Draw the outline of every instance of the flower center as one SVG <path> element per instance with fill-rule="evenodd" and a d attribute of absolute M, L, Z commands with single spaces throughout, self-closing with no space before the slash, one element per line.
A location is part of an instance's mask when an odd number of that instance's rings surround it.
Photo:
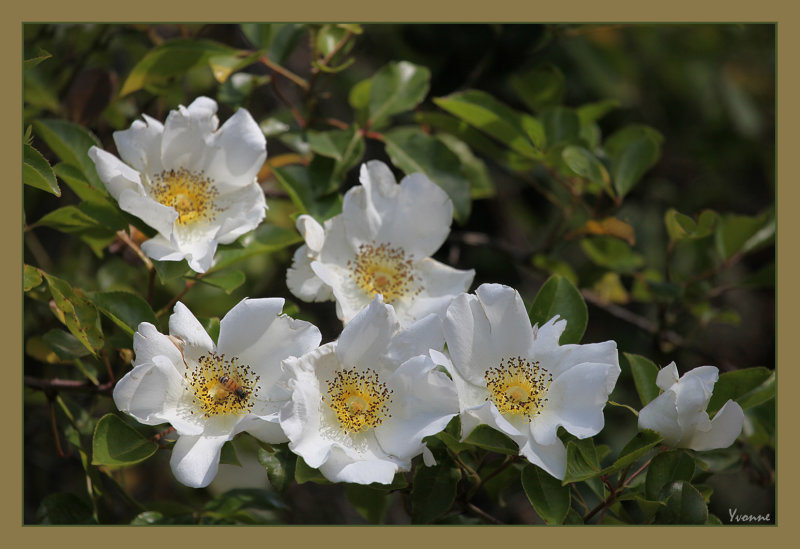
<path fill-rule="evenodd" d="M 360 289 L 367 293 L 371 298 L 378 294 L 382 294 L 386 303 L 391 303 L 407 295 L 417 295 L 422 291 L 423 287 L 414 284 L 413 261 L 412 256 L 406 257 L 404 250 L 400 247 L 394 248 L 385 243 L 378 245 L 373 244 L 361 244 L 354 261 L 348 261 L 347 265 L 351 270 L 352 277 Z"/>
<path fill-rule="evenodd" d="M 156 201 L 164 205 L 175 209 L 178 213 L 177 224 L 184 225 L 203 220 L 212 221 L 219 210 L 214 202 L 218 192 L 212 181 L 202 173 L 194 173 L 182 168 L 178 170 L 163 171 L 151 179 L 151 194 Z"/>
<path fill-rule="evenodd" d="M 239 414 L 246 414 L 252 409 L 258 390 L 259 376 L 255 375 L 249 366 L 238 364 L 236 357 L 226 360 L 224 355 L 211 354 L 200 357 L 194 368 L 187 371 L 184 376 L 189 384 L 188 390 L 193 393 L 199 405 L 199 411 L 207 418 L 218 415 Z"/>
<path fill-rule="evenodd" d="M 327 380 L 328 389 L 327 394 L 322 394 L 322 399 L 334 412 L 344 433 L 357 433 L 380 425 L 384 419 L 391 416 L 388 412 L 388 406 L 391 402 L 392 390 L 387 387 L 385 383 L 381 383 L 377 374 L 369 368 L 360 373 L 354 368 L 350 370 L 338 370 L 332 380 Z"/>
<path fill-rule="evenodd" d="M 487 370 L 484 377 L 490 394 L 485 400 L 491 400 L 502 414 L 511 414 L 520 415 L 529 422 L 540 413 L 543 406 L 547 400 L 546 395 L 552 380 L 552 375 L 540 366 L 538 361 L 531 362 L 520 357 L 502 359 L 499 366 Z"/>

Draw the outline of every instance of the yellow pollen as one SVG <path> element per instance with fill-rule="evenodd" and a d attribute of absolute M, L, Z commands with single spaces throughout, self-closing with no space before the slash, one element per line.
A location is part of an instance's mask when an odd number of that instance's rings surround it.
<path fill-rule="evenodd" d="M 187 370 L 184 376 L 189 385 L 185 389 L 193 394 L 198 404 L 199 411 L 204 417 L 208 418 L 213 416 L 235 414 L 239 415 L 248 413 L 252 408 L 259 389 L 258 382 L 260 377 L 254 374 L 249 366 L 238 364 L 238 359 L 234 357 L 229 360 L 225 360 L 225 356 L 212 353 L 200 357 L 194 367 Z"/>
<path fill-rule="evenodd" d="M 540 366 L 538 361 L 531 362 L 521 357 L 516 357 L 501 360 L 499 366 L 487 370 L 484 377 L 490 393 L 486 400 L 491 400 L 502 414 L 508 414 L 521 415 L 528 423 L 540 413 L 547 400 L 546 396 L 552 380 L 552 375 Z"/>
<path fill-rule="evenodd" d="M 392 417 L 388 413 L 392 390 L 387 387 L 385 383 L 381 383 L 377 374 L 369 368 L 360 373 L 355 368 L 348 370 L 338 370 L 335 374 L 333 379 L 326 381 L 328 387 L 327 394 L 322 394 L 322 399 L 335 413 L 341 429 L 345 434 L 362 432 L 379 425 L 388 417 Z"/>
<path fill-rule="evenodd" d="M 417 296 L 424 288 L 420 285 L 415 284 L 412 255 L 407 256 L 401 247 L 393 248 L 385 243 L 378 245 L 373 242 L 372 244 L 361 244 L 354 260 L 347 263 L 351 271 L 351 275 L 359 288 L 371 297 L 382 293 L 385 303 L 391 303 L 404 296 Z"/>
<path fill-rule="evenodd" d="M 219 193 L 211 180 L 202 173 L 194 173 L 182 168 L 178 170 L 166 170 L 153 177 L 151 183 L 151 195 L 157 202 L 174 209 L 178 212 L 177 224 L 184 225 L 201 221 L 211 221 L 220 210 L 215 204 L 214 200 Z"/>

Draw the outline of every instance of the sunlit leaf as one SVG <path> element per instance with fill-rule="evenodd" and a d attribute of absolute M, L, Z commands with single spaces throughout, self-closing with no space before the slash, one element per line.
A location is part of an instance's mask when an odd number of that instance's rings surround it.
<path fill-rule="evenodd" d="M 377 126 L 392 116 L 412 109 L 424 99 L 428 92 L 430 84 L 430 71 L 425 67 L 413 64 L 406 61 L 391 62 L 383 67 L 373 76 L 370 88 L 369 111 L 369 122 L 371 126 Z"/>
<path fill-rule="evenodd" d="M 284 446 L 276 448 L 271 452 L 264 448 L 259 448 L 258 453 L 258 461 L 266 470 L 270 484 L 274 489 L 281 493 L 285 492 L 295 478 L 295 468 L 297 460 L 295 455 L 289 451 L 288 447 Z"/>
<path fill-rule="evenodd" d="M 243 272 L 236 270 L 229 271 L 212 273 L 202 277 L 198 277 L 197 280 L 206 284 L 214 286 L 222 289 L 228 294 L 232 293 L 237 288 L 241 286 L 246 281 L 246 277 Z"/>
<path fill-rule="evenodd" d="M 63 315 L 65 323 L 70 331 L 92 354 L 103 346 L 103 338 L 98 311 L 93 304 L 83 297 L 79 296 L 66 281 L 47 274 L 43 273 L 48 285 L 56 307 Z"/>
<path fill-rule="evenodd" d="M 56 180 L 55 174 L 52 168 L 45 158 L 38 151 L 28 144 L 23 144 L 23 182 L 27 185 L 46 191 L 57 196 L 61 196 L 61 191 Z"/>
<path fill-rule="evenodd" d="M 464 174 L 469 182 L 470 188 L 470 195 L 472 199 L 476 199 L 489 198 L 495 195 L 495 189 L 485 164 L 481 159 L 475 156 L 466 143 L 450 134 L 443 133 L 436 136 L 443 143 L 458 157 L 461 163 Z"/>
<path fill-rule="evenodd" d="M 717 249 L 721 257 L 726 260 L 738 253 L 747 253 L 773 241 L 776 229 L 776 221 L 774 209 L 770 209 L 757 216 L 749 216 L 730 214 L 721 216 L 715 231 Z"/>
<path fill-rule="evenodd" d="M 158 321 L 150 305 L 141 297 L 133 293 L 121 291 L 89 292 L 87 296 L 101 312 L 131 336 L 135 333 L 140 323 L 146 322 L 158 326 Z"/>
<path fill-rule="evenodd" d="M 33 126 L 36 133 L 63 162 L 78 169 L 89 184 L 98 188 L 105 188 L 97 173 L 93 162 L 88 155 L 89 149 L 93 146 L 101 147 L 99 140 L 91 133 L 81 126 L 64 120 L 49 119 L 41 120 L 34 121 Z"/>
<path fill-rule="evenodd" d="M 540 289 L 529 309 L 529 315 L 533 324 L 543 325 L 557 315 L 568 322 L 559 340 L 560 344 L 576 343 L 580 342 L 588 322 L 588 309 L 581 293 L 568 279 L 558 275 L 552 275 Z"/>
<path fill-rule="evenodd" d="M 562 150 L 562 157 L 568 168 L 578 175 L 600 185 L 610 192 L 611 190 L 610 186 L 611 182 L 609 174 L 605 167 L 596 156 L 586 149 L 582 147 L 574 145 L 569 145 Z"/>
<path fill-rule="evenodd" d="M 36 268 L 26 264 L 24 265 L 23 286 L 24 291 L 27 292 L 39 286 L 42 282 L 42 272 Z"/>
<path fill-rule="evenodd" d="M 600 469 L 599 462 L 592 438 L 578 439 L 568 441 L 566 445 L 567 461 L 566 472 L 562 484 L 566 485 L 573 482 L 583 481 L 596 476 L 600 474 Z"/>
<path fill-rule="evenodd" d="M 639 254 L 633 251 L 629 244 L 619 239 L 607 236 L 592 236 L 581 240 L 581 247 L 588 257 L 597 265 L 619 273 L 630 273 L 641 267 L 644 263 L 644 258 Z"/>
<path fill-rule="evenodd" d="M 132 465 L 148 459 L 157 451 L 158 445 L 153 441 L 145 437 L 114 414 L 107 414 L 98 421 L 94 432 L 92 446 L 92 465 L 98 465 L 115 466 Z"/>

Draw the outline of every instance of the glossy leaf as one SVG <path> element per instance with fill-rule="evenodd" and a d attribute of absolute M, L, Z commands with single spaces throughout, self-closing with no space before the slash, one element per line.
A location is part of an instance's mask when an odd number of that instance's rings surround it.
<path fill-rule="evenodd" d="M 295 479 L 298 484 L 302 484 L 308 482 L 312 482 L 318 484 L 330 484 L 330 483 L 319 470 L 311 467 L 304 461 L 302 457 L 297 456 L 294 474 Z"/>
<path fill-rule="evenodd" d="M 208 63 L 216 80 L 221 83 L 226 82 L 232 74 L 243 69 L 257 61 L 262 52 L 233 51 L 228 53 L 220 54 L 213 54 L 208 57 Z"/>
<path fill-rule="evenodd" d="M 660 133 L 646 126 L 630 125 L 615 133 L 606 140 L 605 147 L 611 161 L 612 169 L 612 176 L 617 195 L 621 198 L 628 194 L 641 179 L 644 174 L 658 161 L 661 153 L 660 148 L 663 138 Z"/>
<path fill-rule="evenodd" d="M 605 167 L 596 156 L 586 149 L 582 147 L 574 145 L 569 145 L 562 150 L 562 157 L 568 168 L 578 175 L 598 184 L 611 191 L 610 186 L 611 182 L 609 174 Z"/>
<path fill-rule="evenodd" d="M 176 261 L 163 261 L 153 260 L 152 262 L 161 284 L 165 284 L 173 280 L 186 274 L 189 269 L 186 260 Z"/>
<path fill-rule="evenodd" d="M 345 484 L 345 494 L 348 500 L 353 506 L 359 514 L 372 524 L 380 524 L 388 509 L 389 499 L 389 495 L 385 490 L 375 489 L 368 485 L 350 484 Z"/>
<path fill-rule="evenodd" d="M 241 463 L 239 459 L 234 445 L 232 441 L 226 441 L 223 445 L 221 449 L 219 463 L 224 464 L 239 466 L 241 467 Z"/>
<path fill-rule="evenodd" d="M 715 233 L 717 251 L 725 261 L 738 253 L 747 253 L 773 241 L 776 229 L 775 211 L 770 209 L 757 216 L 747 216 L 731 214 L 720 217 Z"/>
<path fill-rule="evenodd" d="M 93 187 L 105 188 L 97 173 L 93 162 L 88 155 L 89 149 L 93 146 L 101 146 L 99 140 L 91 133 L 81 126 L 67 121 L 54 119 L 34 121 L 33 126 L 36 133 L 63 162 L 78 169 L 86 181 Z"/>
<path fill-rule="evenodd" d="M 581 240 L 581 247 L 586 255 L 597 265 L 619 273 L 630 273 L 641 267 L 644 263 L 644 258 L 639 254 L 633 251 L 628 243 L 613 237 L 605 236 L 592 236 Z"/>
<path fill-rule="evenodd" d="M 557 66 L 548 64 L 534 68 L 512 76 L 509 83 L 519 99 L 524 102 L 532 112 L 538 112 L 544 108 L 561 104 L 565 90 L 565 79 L 563 74 Z"/>
<path fill-rule="evenodd" d="M 519 448 L 517 444 L 505 434 L 485 424 L 480 424 L 468 435 L 464 441 L 465 443 L 474 445 L 487 450 L 509 455 L 519 455 Z"/>
<path fill-rule="evenodd" d="M 343 181 L 348 171 L 360 162 L 365 152 L 364 137 L 354 128 L 346 130 L 336 130 L 324 132 L 308 131 L 308 139 L 310 148 L 318 154 L 332 158 L 336 163 L 330 178 L 338 184 Z"/>
<path fill-rule="evenodd" d="M 646 471 L 645 493 L 648 500 L 657 500 L 664 486 L 676 481 L 691 481 L 695 470 L 695 463 L 693 458 L 682 450 L 671 450 L 656 455 L 650 463 Z"/>
<path fill-rule="evenodd" d="M 774 372 L 764 367 L 756 367 L 725 372 L 719 375 L 719 379 L 714 386 L 712 395 L 707 408 L 709 414 L 715 413 L 730 399 L 738 401 L 743 400 L 749 407 L 766 401 L 774 395 L 774 380 L 761 388 L 762 392 L 752 393 L 763 384 L 767 382 Z"/>
<path fill-rule="evenodd" d="M 461 477 L 459 470 L 446 464 L 438 464 L 432 467 L 418 466 L 415 470 L 411 494 L 411 508 L 412 522 L 416 524 L 423 524 L 432 522 L 451 508 L 456 497 L 457 485 Z"/>
<path fill-rule="evenodd" d="M 204 509 L 206 514 L 219 518 L 227 518 L 236 516 L 241 511 L 245 509 L 276 510 L 286 510 L 287 506 L 277 494 L 271 490 L 262 488 L 235 488 L 220 495 L 206 504 Z"/>
<path fill-rule="evenodd" d="M 585 439 L 576 439 L 568 441 L 566 445 L 567 464 L 565 476 L 562 482 L 565 486 L 569 483 L 587 480 L 600 474 L 600 469 L 599 462 L 593 440 L 590 438 Z"/>
<path fill-rule="evenodd" d="M 393 115 L 411 110 L 423 101 L 428 92 L 430 84 L 430 71 L 426 67 L 415 65 L 406 61 L 391 62 L 383 67 L 373 76 L 370 88 L 369 109 L 369 124 L 374 127 L 386 121 Z"/>
<path fill-rule="evenodd" d="M 545 324 L 556 315 L 567 321 L 567 325 L 559 340 L 559 344 L 579 343 L 588 324 L 588 310 L 585 302 L 579 290 L 565 277 L 558 275 L 552 275 L 540 289 L 529 309 L 529 315 L 532 323 L 540 326 Z"/>
<path fill-rule="evenodd" d="M 59 329 L 51 329 L 41 337 L 51 350 L 55 352 L 59 359 L 66 361 L 86 356 L 91 354 L 76 337 L 69 333 Z"/>
<path fill-rule="evenodd" d="M 618 459 L 610 466 L 602 470 L 602 475 L 609 475 L 627 467 L 635 462 L 656 446 L 662 441 L 662 436 L 651 430 L 647 429 L 637 433 L 623 448 L 620 452 Z"/>
<path fill-rule="evenodd" d="M 27 144 L 23 144 L 23 182 L 27 185 L 46 191 L 57 196 L 61 196 L 61 191 L 58 185 L 53 169 L 45 158 L 34 148 Z"/>
<path fill-rule="evenodd" d="M 463 171 L 459 158 L 441 141 L 435 137 L 426 134 L 416 127 L 396 128 L 385 134 L 386 151 L 393 164 L 408 174 L 420 172 L 426 175 L 446 192 L 453 202 L 455 219 L 462 223 L 466 222 L 470 212 L 470 185 Z"/>
<path fill-rule="evenodd" d="M 215 257 L 215 263 L 208 272 L 213 273 L 227 268 L 254 255 L 268 253 L 283 249 L 303 241 L 302 236 L 293 228 L 281 227 L 264 223 L 246 238 L 247 245 L 243 248 L 230 248 L 218 251 Z"/>
<path fill-rule="evenodd" d="M 562 524 L 570 509 L 571 498 L 569 486 L 563 486 L 560 481 L 538 467 L 529 464 L 522 470 L 521 479 L 523 489 L 538 515 L 548 524 Z"/>
<path fill-rule="evenodd" d="M 708 516 L 708 509 L 702 494 L 687 481 L 683 480 L 669 484 L 665 489 L 665 494 L 667 498 L 665 507 L 656 514 L 656 522 L 663 524 L 704 524 Z"/>
<path fill-rule="evenodd" d="M 704 210 L 696 221 L 692 218 L 686 215 L 682 214 L 671 208 L 665 213 L 665 223 L 671 242 L 678 240 L 703 238 L 710 235 L 713 231 L 718 217 L 714 211 L 710 210 Z"/>
<path fill-rule="evenodd" d="M 292 201 L 302 213 L 310 214 L 321 222 L 341 212 L 341 197 L 338 193 L 332 196 L 322 194 L 329 185 L 328 180 L 322 181 L 317 180 L 309 168 L 304 166 L 287 166 L 283 167 L 273 167 L 273 172 L 281 185 L 288 193 Z"/>
<path fill-rule="evenodd" d="M 128 334 L 133 335 L 137 330 L 140 323 L 147 322 L 157 326 L 158 321 L 150 305 L 141 297 L 133 293 L 121 291 L 89 292 L 87 296 L 101 312 Z"/>
<path fill-rule="evenodd" d="M 40 226 L 49 227 L 67 233 L 75 233 L 97 228 L 98 224 L 96 220 L 84 212 L 76 206 L 69 205 L 54 210 L 46 214 L 33 225 L 35 227 Z"/>
<path fill-rule="evenodd" d="M 580 121 L 574 110 L 560 106 L 547 109 L 541 113 L 541 119 L 544 129 L 546 139 L 547 147 L 553 147 L 561 144 L 572 143 L 577 139 L 580 129 Z"/>
<path fill-rule="evenodd" d="M 455 93 L 445 97 L 436 98 L 434 102 L 441 108 L 452 114 L 503 143 L 519 153 L 532 158 L 540 158 L 540 154 L 534 146 L 528 132 L 521 122 L 523 115 L 512 109 L 485 92 L 477 90 L 466 90 L 468 91 Z"/>
<path fill-rule="evenodd" d="M 157 451 L 158 445 L 153 441 L 145 437 L 114 414 L 107 414 L 98 421 L 94 431 L 92 447 L 92 465 L 119 466 L 132 465 L 148 459 Z"/>
<path fill-rule="evenodd" d="M 92 303 L 77 294 L 69 284 L 63 280 L 43 273 L 48 285 L 56 307 L 63 315 L 64 321 L 70 331 L 92 354 L 103 345 L 103 338 L 98 311 Z"/>
<path fill-rule="evenodd" d="M 270 484 L 274 489 L 281 493 L 285 492 L 295 478 L 295 468 L 297 460 L 294 454 L 289 451 L 288 447 L 285 446 L 281 447 L 274 447 L 272 452 L 264 448 L 259 448 L 258 453 L 258 461 L 266 470 Z"/>
<path fill-rule="evenodd" d="M 196 278 L 199 282 L 220 288 L 225 291 L 225 293 L 230 294 L 237 288 L 246 282 L 246 277 L 243 272 L 236 270 L 229 271 L 212 273 L 205 276 Z"/>
<path fill-rule="evenodd" d="M 190 69 L 207 63 L 212 56 L 232 55 L 237 51 L 232 48 L 219 43 L 207 40 L 199 40 L 180 39 L 168 41 L 149 50 L 141 60 L 132 68 L 125 81 L 120 92 L 122 97 L 150 85 L 163 85 L 171 78 L 183 75 Z"/>
<path fill-rule="evenodd" d="M 623 353 L 626 362 L 629 364 L 637 392 L 643 407 L 659 395 L 660 390 L 656 384 L 656 379 L 659 369 L 657 365 L 645 357 L 639 355 L 628 353 Z"/>
<path fill-rule="evenodd" d="M 479 158 L 475 156 L 467 144 L 452 135 L 443 133 L 437 135 L 437 138 L 449 148 L 458 158 L 462 166 L 463 172 L 469 183 L 470 189 L 470 197 L 473 199 L 489 198 L 495 195 L 495 190 L 494 185 L 489 176 L 485 163 Z"/>

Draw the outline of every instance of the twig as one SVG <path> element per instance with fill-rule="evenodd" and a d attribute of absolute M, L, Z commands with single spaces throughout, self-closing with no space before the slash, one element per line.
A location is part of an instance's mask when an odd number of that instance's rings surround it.
<path fill-rule="evenodd" d="M 288 79 L 306 91 L 310 89 L 309 83 L 306 80 L 286 69 L 280 65 L 273 62 L 266 56 L 262 55 L 259 59 L 260 62 L 265 65 L 273 71 Z"/>
<path fill-rule="evenodd" d="M 166 305 L 156 313 L 156 317 L 160 317 L 171 310 L 174 305 L 196 284 L 195 280 L 187 280 L 184 289 L 180 292 Z M 202 275 L 198 275 L 199 279 Z"/>
<path fill-rule="evenodd" d="M 643 471 L 645 470 L 655 456 L 654 456 L 649 459 L 636 471 L 616 488 L 611 490 L 611 492 L 607 498 L 586 514 L 583 518 L 584 524 L 597 513 L 607 508 L 615 501 L 617 496 Z M 623 479 L 628 469 L 627 468 L 624 473 L 619 477 Z"/>
<path fill-rule="evenodd" d="M 116 234 L 118 238 L 124 242 L 142 261 L 145 265 L 148 271 L 152 271 L 154 267 L 151 260 L 147 257 L 141 249 L 138 244 L 136 244 L 124 230 L 119 230 Z"/>
<path fill-rule="evenodd" d="M 56 378 L 46 379 L 35 378 L 31 376 L 24 376 L 24 385 L 39 390 L 46 391 L 67 391 L 97 393 L 106 393 L 111 391 L 114 385 L 115 381 L 109 381 L 99 385 L 95 385 L 90 382 L 71 380 L 64 380 Z"/>
<path fill-rule="evenodd" d="M 109 359 L 104 347 L 101 351 L 101 355 L 103 359 L 111 384 L 115 383 L 115 377 L 112 370 Z"/>
<path fill-rule="evenodd" d="M 479 516 L 488 522 L 497 525 L 503 525 L 504 523 L 489 514 L 471 503 L 467 503 L 467 507 L 470 511 Z"/>
<path fill-rule="evenodd" d="M 64 458 L 71 456 L 71 452 L 68 454 L 64 452 L 60 440 L 60 436 L 59 436 L 53 399 L 51 394 L 48 394 L 48 401 L 51 426 L 57 451 L 59 457 Z"/>
<path fill-rule="evenodd" d="M 278 99 L 286 105 L 301 128 L 306 128 L 306 121 L 300 113 L 294 106 L 283 94 L 279 89 L 277 85 L 277 81 L 273 79 L 271 82 L 271 86 Z"/>

